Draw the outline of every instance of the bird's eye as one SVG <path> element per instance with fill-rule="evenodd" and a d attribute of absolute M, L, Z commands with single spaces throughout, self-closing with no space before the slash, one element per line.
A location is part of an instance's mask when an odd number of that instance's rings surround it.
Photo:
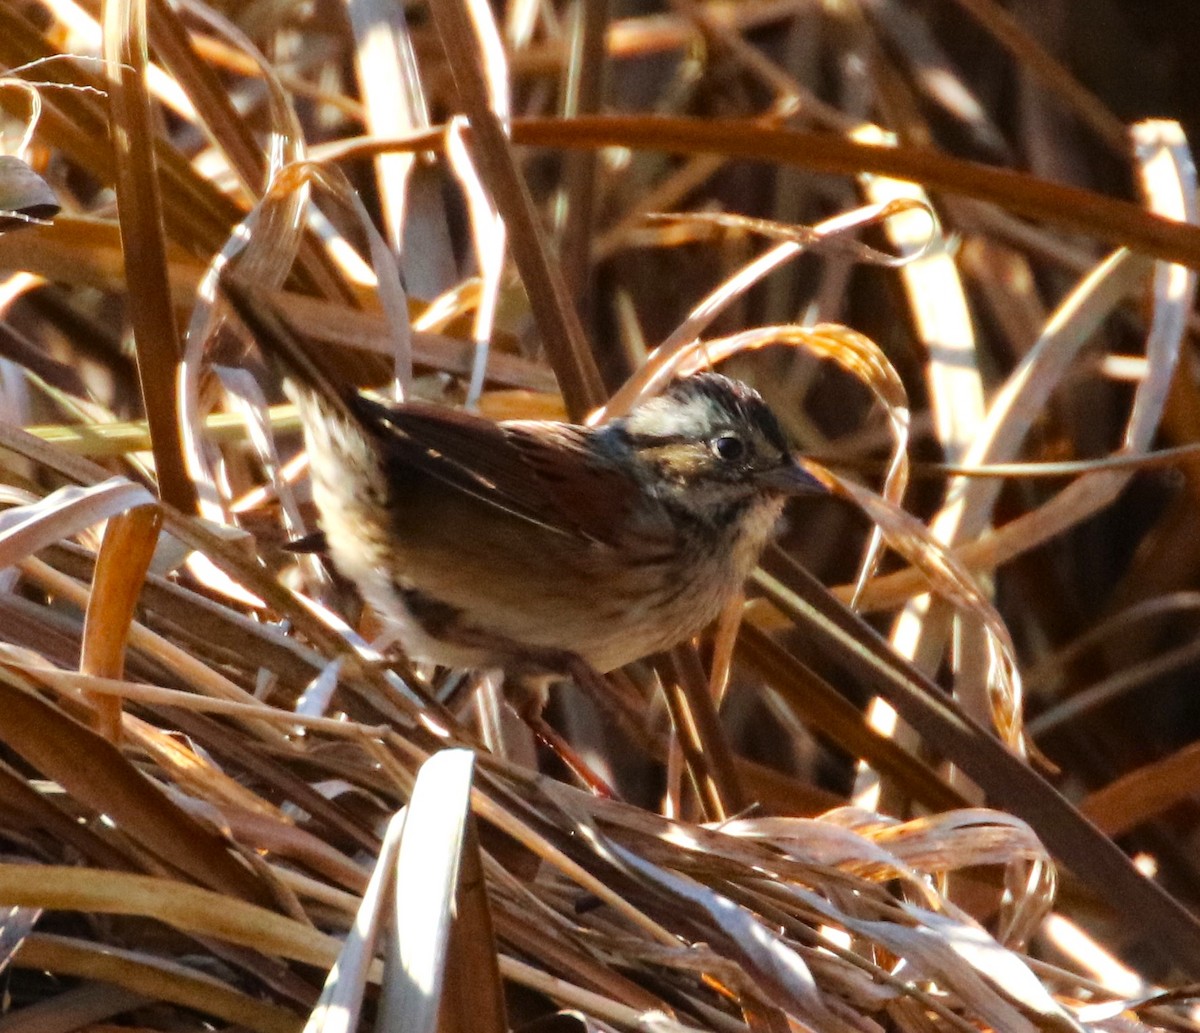
<path fill-rule="evenodd" d="M 712 450 L 717 457 L 725 461 L 736 462 L 744 457 L 746 450 L 745 444 L 739 437 L 724 435 L 714 439 L 711 444 Z"/>

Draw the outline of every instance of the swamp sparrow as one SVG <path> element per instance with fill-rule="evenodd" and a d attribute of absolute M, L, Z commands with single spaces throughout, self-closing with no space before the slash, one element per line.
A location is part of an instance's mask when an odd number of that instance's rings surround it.
<path fill-rule="evenodd" d="M 451 667 L 501 668 L 518 675 L 601 674 L 687 639 L 705 628 L 739 590 L 770 540 L 788 495 L 824 489 L 794 461 L 776 418 L 759 395 L 742 383 L 708 372 L 683 379 L 623 417 L 596 429 L 546 420 L 494 422 L 465 412 L 418 403 L 384 405 L 336 382 L 275 309 L 235 283 L 225 287 L 242 321 L 281 368 L 286 392 L 299 408 L 322 531 L 334 564 L 381 616 L 393 623 L 411 656 Z"/>

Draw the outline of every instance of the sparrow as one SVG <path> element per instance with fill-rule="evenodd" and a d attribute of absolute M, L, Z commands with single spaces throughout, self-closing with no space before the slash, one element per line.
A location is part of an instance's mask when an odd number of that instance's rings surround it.
<path fill-rule="evenodd" d="M 416 402 L 386 404 L 338 381 L 276 308 L 240 283 L 226 282 L 225 291 L 239 317 L 282 374 L 284 391 L 299 409 L 321 530 L 332 563 L 395 632 L 409 657 L 452 668 L 501 669 L 516 676 L 601 674 L 688 640 L 704 629 L 739 592 L 774 534 L 789 496 L 826 490 L 792 455 L 777 418 L 756 390 L 716 372 L 691 375 L 599 428 L 541 420 L 494 421 L 463 411 Z"/>

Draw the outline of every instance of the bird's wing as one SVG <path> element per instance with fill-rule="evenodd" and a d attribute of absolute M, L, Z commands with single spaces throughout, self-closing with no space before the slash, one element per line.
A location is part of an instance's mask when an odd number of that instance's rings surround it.
<path fill-rule="evenodd" d="M 636 484 L 612 464 L 602 462 L 587 450 L 587 429 L 566 424 L 514 421 L 501 424 L 461 411 L 418 403 L 389 406 L 366 399 L 361 399 L 389 429 L 389 448 L 397 462 L 411 464 L 501 510 L 557 532 L 601 543 L 613 542 L 621 519 L 636 496 Z"/>
<path fill-rule="evenodd" d="M 601 542 L 614 543 L 620 535 L 627 519 L 637 503 L 640 489 L 635 479 L 615 465 L 600 458 L 588 445 L 589 431 L 585 428 L 567 424 L 550 424 L 527 421 L 507 421 L 502 426 L 511 444 L 520 455 L 526 468 L 532 471 L 543 492 L 551 499 L 561 518 L 587 537 Z"/>
<path fill-rule="evenodd" d="M 328 370 L 318 351 L 310 348 L 274 304 L 236 274 L 227 274 L 221 285 L 236 312 L 293 389 L 305 420 L 339 420 L 358 428 L 379 443 L 381 461 L 398 476 L 406 468 L 416 470 L 491 507 L 555 533 L 599 541 L 606 540 L 596 517 L 577 499 L 565 497 L 555 478 L 542 478 L 531 461 L 524 454 L 538 449 L 517 447 L 524 435 L 510 435 L 498 424 L 478 416 L 419 403 L 391 406 L 368 398 L 341 382 Z M 578 447 L 573 454 L 581 462 L 585 455 Z"/>

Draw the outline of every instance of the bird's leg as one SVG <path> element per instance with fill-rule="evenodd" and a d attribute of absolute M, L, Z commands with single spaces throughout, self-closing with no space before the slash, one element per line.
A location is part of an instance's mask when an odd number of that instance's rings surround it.
<path fill-rule="evenodd" d="M 575 654 L 532 654 L 523 650 L 521 657 L 505 666 L 509 676 L 506 682 L 508 700 L 532 732 L 575 776 L 593 794 L 605 799 L 619 799 L 615 791 L 544 718 L 543 713 L 547 703 L 550 683 L 561 675 L 571 674 L 572 679 L 580 683 L 580 677 L 592 679 L 589 684 L 580 686 L 597 698 L 604 690 L 603 678 Z M 571 673 L 569 669 L 576 660 L 581 674 Z"/>
<path fill-rule="evenodd" d="M 572 772 L 582 785 L 595 795 L 605 799 L 619 799 L 614 789 L 579 754 L 570 743 L 557 732 L 544 718 L 543 711 L 546 704 L 549 678 L 545 675 L 525 676 L 516 675 L 507 680 L 509 702 L 536 738 L 542 742 Z"/>
<path fill-rule="evenodd" d="M 545 720 L 542 714 L 547 701 L 549 682 L 559 676 L 572 675 L 598 698 L 602 698 L 604 683 L 600 676 L 576 654 L 531 651 L 502 637 L 449 621 L 438 627 L 438 638 L 470 649 L 480 649 L 502 658 L 500 665 L 508 676 L 505 681 L 506 699 L 536 738 L 540 739 L 589 790 L 602 797 L 616 799 L 614 791 Z"/>
<path fill-rule="evenodd" d="M 436 637 L 447 643 L 491 653 L 507 673 L 517 679 L 549 675 L 562 677 L 572 681 L 583 691 L 636 742 L 643 745 L 655 758 L 665 756 L 665 743 L 645 727 L 640 706 L 607 682 L 583 657 L 572 651 L 528 646 L 508 638 L 468 626 L 456 620 L 441 623 L 436 630 Z M 545 691 L 526 700 L 518 700 L 513 704 L 523 717 L 540 717 L 545 703 Z"/>
<path fill-rule="evenodd" d="M 614 699 L 614 691 L 597 671 L 580 656 L 572 651 L 528 646 L 504 636 L 471 627 L 463 622 L 459 612 L 445 608 L 450 612 L 443 614 L 435 629 L 422 622 L 427 632 L 447 643 L 492 654 L 508 674 L 525 680 L 526 691 L 530 698 L 516 701 L 516 708 L 523 716 L 529 714 L 540 715 L 546 701 L 546 675 L 569 678 L 590 695 L 606 713 L 613 714 L 623 723 L 628 723 L 637 711 L 623 700 Z M 539 691 L 528 693 L 538 676 L 542 679 Z M 413 611 L 413 598 L 406 602 Z M 413 614 L 420 619 L 423 614 Z"/>
<path fill-rule="evenodd" d="M 552 673 L 571 681 L 591 698 L 602 711 L 617 723 L 626 734 L 649 750 L 653 756 L 662 756 L 662 745 L 646 727 L 641 715 L 641 709 L 613 686 L 582 657 L 572 651 L 524 648 L 505 662 L 505 669 L 514 674 Z"/>

